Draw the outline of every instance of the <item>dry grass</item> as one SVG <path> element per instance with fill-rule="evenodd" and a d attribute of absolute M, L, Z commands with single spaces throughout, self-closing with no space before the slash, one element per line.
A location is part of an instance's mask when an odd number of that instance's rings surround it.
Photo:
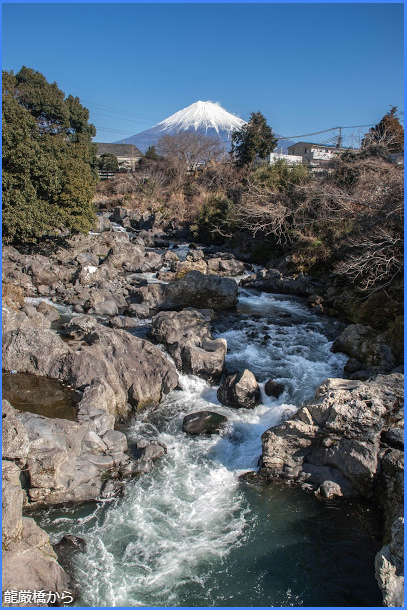
<path fill-rule="evenodd" d="M 5 304 L 9 307 L 17 311 L 24 305 L 24 291 L 22 287 L 13 284 L 7 283 L 2 283 L 2 299 Z"/>

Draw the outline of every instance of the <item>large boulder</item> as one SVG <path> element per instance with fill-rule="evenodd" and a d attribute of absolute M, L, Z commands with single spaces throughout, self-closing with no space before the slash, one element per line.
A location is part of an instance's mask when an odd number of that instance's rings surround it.
<path fill-rule="evenodd" d="M 279 270 L 271 268 L 272 269 L 265 269 L 242 280 L 241 285 L 243 286 L 271 292 L 296 295 L 301 296 L 309 296 L 317 292 L 317 287 L 309 277 L 303 275 L 301 272 L 296 275 L 290 276 L 284 276 Z"/>
<path fill-rule="evenodd" d="M 233 258 L 224 259 L 219 257 L 208 259 L 207 264 L 207 273 L 216 275 L 221 276 L 237 276 L 243 274 L 245 270 L 245 265 L 244 263 Z"/>
<path fill-rule="evenodd" d="M 119 329 L 110 329 L 100 324 L 91 316 L 77 316 L 64 327 L 69 341 L 64 341 L 53 330 L 28 327 L 15 329 L 4 334 L 3 341 L 3 367 L 7 370 L 15 370 L 53 378 L 66 382 L 79 389 L 83 390 L 97 380 L 104 380 L 114 394 L 115 400 L 114 415 L 119 416 L 127 415 L 129 409 L 128 400 L 136 408 L 159 402 L 165 394 L 177 386 L 178 378 L 175 367 L 156 346 Z"/>
<path fill-rule="evenodd" d="M 65 332 L 77 342 L 82 342 L 81 349 L 70 355 L 72 359 L 67 363 L 68 359 L 62 359 L 59 371 L 55 371 L 55 377 L 68 380 L 76 387 L 90 384 L 95 377 L 104 378 L 114 390 L 118 387 L 128 394 L 128 398 L 137 410 L 150 403 L 154 404 L 159 402 L 163 396 L 175 388 L 178 383 L 178 376 L 174 366 L 157 347 L 147 341 L 134 336 L 120 329 L 110 329 L 98 323 L 92 316 L 77 316 L 65 326 Z M 95 375 L 97 367 L 101 375 Z"/>
<path fill-rule="evenodd" d="M 148 311 L 157 309 L 162 302 L 165 288 L 165 285 L 159 283 L 155 283 L 134 288 L 132 287 L 129 291 L 129 296 L 135 303 L 128 304 L 126 311 L 131 312 L 133 305 L 141 305 L 148 308 Z"/>
<path fill-rule="evenodd" d="M 210 308 L 216 311 L 230 309 L 236 306 L 238 298 L 238 287 L 235 281 L 231 279 L 205 275 L 198 271 L 192 271 L 180 279 L 170 283 L 165 288 L 163 298 L 163 302 L 159 308 L 163 310 L 172 310 L 186 307 L 203 308 Z"/>
<path fill-rule="evenodd" d="M 31 508 L 48 506 L 68 502 L 78 503 L 97 499 L 101 496 L 106 480 L 120 477 L 122 471 L 126 471 L 129 460 L 127 454 L 127 440 L 123 433 L 109 429 L 97 433 L 92 419 L 76 422 L 60 419 L 52 419 L 28 412 L 18 412 L 7 401 L 3 401 L 3 436 L 7 443 L 3 447 L 3 467 L 8 467 L 7 475 L 11 469 L 18 468 L 18 481 L 25 481 L 25 494 L 19 487 L 10 489 L 10 493 L 3 499 L 12 521 L 15 513 L 7 504 L 19 500 Z M 8 441 L 13 432 L 17 432 L 10 452 Z M 8 531 L 12 530 L 7 525 L 5 538 L 12 538 Z M 14 530 L 20 530 L 18 518 Z M 21 474 L 18 465 L 22 468 Z"/>
<path fill-rule="evenodd" d="M 190 309 L 179 312 L 161 312 L 152 319 L 151 337 L 159 343 L 164 345 L 174 360 L 177 367 L 186 373 L 198 375 L 210 379 L 217 379 L 222 375 L 227 349 L 226 340 L 221 338 L 214 340 L 210 330 L 210 322 L 214 312 Z"/>
<path fill-rule="evenodd" d="M 361 324 L 353 324 L 346 327 L 332 345 L 332 352 L 341 352 L 352 358 L 352 364 L 348 360 L 347 368 L 351 368 L 354 372 L 359 369 L 368 369 L 369 373 L 390 372 L 395 366 L 394 356 L 390 347 L 386 344 L 385 339 L 372 328 Z"/>
<path fill-rule="evenodd" d="M 181 278 L 192 271 L 198 271 L 203 274 L 207 274 L 207 263 L 202 259 L 197 259 L 193 260 L 189 259 L 184 260 L 186 261 L 173 261 L 171 264 L 171 271 L 173 274 L 173 278 L 177 279 Z"/>
<path fill-rule="evenodd" d="M 255 377 L 249 370 L 245 369 L 242 373 L 238 373 L 226 376 L 219 388 L 217 392 L 217 397 L 222 404 L 239 408 L 254 408 L 260 401 L 260 390 Z"/>
<path fill-rule="evenodd" d="M 192 435 L 206 435 L 219 434 L 222 427 L 227 421 L 226 417 L 215 412 L 209 411 L 201 411 L 186 415 L 183 420 L 183 431 Z"/>
<path fill-rule="evenodd" d="M 11 370 L 45 376 L 50 375 L 50 373 L 59 361 L 69 354 L 69 348 L 55 332 L 49 329 L 39 329 L 31 326 L 25 325 L 23 327 L 11 330 L 3 334 L 3 360 L 2 365 L 5 370 Z"/>
<path fill-rule="evenodd" d="M 103 265 L 106 264 L 115 268 L 128 272 L 146 272 L 159 270 L 162 266 L 162 260 L 159 254 L 151 252 L 146 252 L 144 248 L 138 245 L 131 243 L 120 243 L 113 246 Z"/>
<path fill-rule="evenodd" d="M 2 577 L 3 602 L 4 606 L 14 606 L 27 607 L 27 600 L 14 601 L 6 599 L 6 592 L 37 591 L 43 590 L 61 595 L 70 593 L 70 577 L 57 562 L 57 557 L 49 542 L 49 536 L 30 518 L 22 516 L 22 509 L 24 493 L 21 487 L 22 472 L 14 462 L 3 460 L 2 465 Z M 35 606 L 48 606 L 46 603 Z"/>
<path fill-rule="evenodd" d="M 383 595 L 383 605 L 390 607 L 404 607 L 404 516 L 399 516 L 392 524 L 390 541 L 385 545 L 381 549 L 377 554 L 375 560 L 375 568 L 376 578 Z"/>
<path fill-rule="evenodd" d="M 400 373 L 387 376 L 380 375 L 370 382 L 354 381 L 339 379 L 328 379 L 319 387 L 313 400 L 298 411 L 294 418 L 266 431 L 262 436 L 263 451 L 262 460 L 262 472 L 266 477 L 305 484 L 317 491 L 326 481 L 339 485 L 338 493 L 346 495 L 361 495 L 368 498 L 372 496 L 376 477 L 379 467 L 379 453 L 382 432 L 398 425 L 403 419 L 403 377 Z"/>
<path fill-rule="evenodd" d="M 274 381 L 274 380 L 270 379 L 266 382 L 265 387 L 265 392 L 267 396 L 271 396 L 277 399 L 278 398 L 282 395 L 285 389 L 284 385 Z"/>

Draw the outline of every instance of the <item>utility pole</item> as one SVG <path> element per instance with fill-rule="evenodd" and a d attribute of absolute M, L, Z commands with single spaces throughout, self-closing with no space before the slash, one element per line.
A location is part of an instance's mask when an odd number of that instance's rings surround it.
<path fill-rule="evenodd" d="M 339 134 L 337 144 L 337 148 L 340 149 L 342 148 L 342 127 L 338 127 L 339 131 Z"/>

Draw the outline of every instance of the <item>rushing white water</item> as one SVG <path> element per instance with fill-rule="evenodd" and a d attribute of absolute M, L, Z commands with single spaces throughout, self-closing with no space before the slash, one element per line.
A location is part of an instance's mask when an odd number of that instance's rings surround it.
<path fill-rule="evenodd" d="M 77 577 L 82 595 L 77 604 L 86 606 L 179 606 L 195 599 L 216 607 L 220 595 L 211 594 L 208 587 L 212 574 L 224 569 L 228 556 L 239 547 L 245 548 L 247 536 L 256 521 L 237 477 L 245 471 L 256 469 L 261 451 L 261 433 L 294 414 L 300 404 L 313 395 L 318 384 L 327 377 L 340 375 L 345 361 L 343 355 L 331 353 L 324 323 L 297 300 L 275 295 L 255 295 L 249 291 L 242 291 L 239 306 L 244 320 L 235 317 L 232 322 L 227 318 L 218 324 L 217 334 L 227 339 L 229 348 L 227 359 L 228 370 L 251 369 L 261 382 L 262 404 L 252 410 L 227 408 L 218 403 L 215 387 L 194 376 L 180 375 L 181 390 L 173 391 L 157 410 L 134 422 L 127 434 L 133 442 L 143 438 L 158 439 L 167 445 L 168 451 L 151 473 L 127 484 L 125 497 L 106 506 L 101 504 L 91 513 L 78 519 L 78 510 L 69 512 L 55 520 L 55 513 L 49 512 L 44 524 L 58 539 L 64 531 L 85 536 L 89 550 L 76 558 Z M 228 423 L 220 436 L 191 437 L 182 432 L 182 421 L 185 414 L 209 408 L 228 417 Z M 278 401 L 264 395 L 264 382 L 270 377 L 283 383 L 287 389 Z M 256 319 L 244 318 L 244 313 L 261 317 Z M 289 594 L 285 593 L 284 601 L 290 606 Z"/>

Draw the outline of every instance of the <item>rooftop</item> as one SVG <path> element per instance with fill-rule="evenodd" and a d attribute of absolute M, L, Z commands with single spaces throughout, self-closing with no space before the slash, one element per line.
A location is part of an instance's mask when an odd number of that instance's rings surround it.
<path fill-rule="evenodd" d="M 107 154 L 111 154 L 117 157 L 142 157 L 143 155 L 139 149 L 135 145 L 131 144 L 102 143 L 95 143 L 97 146 L 97 155 Z"/>

